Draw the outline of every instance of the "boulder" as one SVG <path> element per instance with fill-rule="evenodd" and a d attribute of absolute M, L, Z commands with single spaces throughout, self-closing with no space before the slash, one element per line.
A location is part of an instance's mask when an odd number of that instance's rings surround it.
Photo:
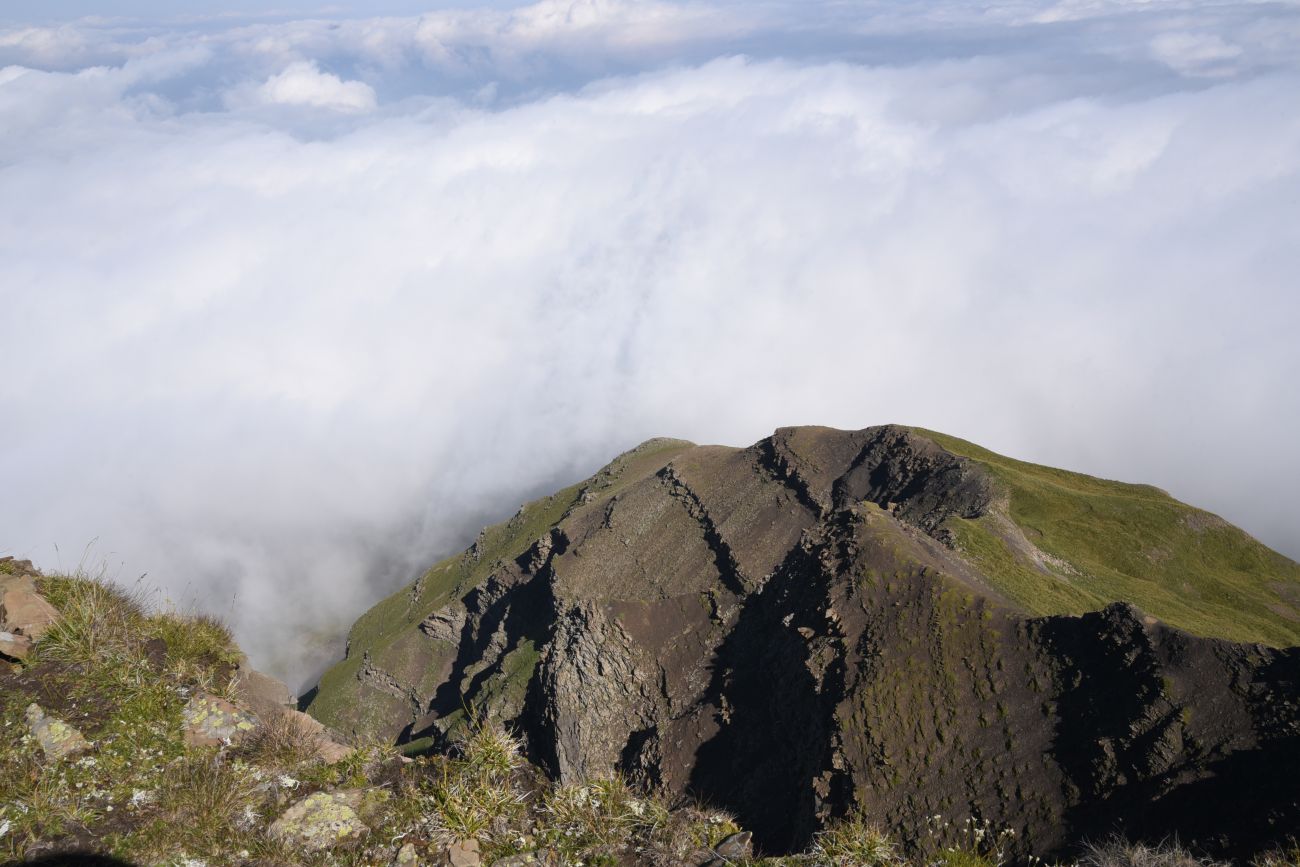
<path fill-rule="evenodd" d="M 327 764 L 332 764 L 346 759 L 355 752 L 353 748 L 339 743 L 328 738 L 319 738 L 316 745 L 318 757 Z"/>
<path fill-rule="evenodd" d="M 11 556 L 0 557 L 0 579 L 8 577 L 36 576 L 40 574 L 30 560 L 18 560 Z"/>
<path fill-rule="evenodd" d="M 285 718 L 312 742 L 316 757 L 329 765 L 349 757 L 356 750 L 335 740 L 321 723 L 307 714 L 293 709 L 281 708 L 272 712 Z"/>
<path fill-rule="evenodd" d="M 209 694 L 198 694 L 191 698 L 182 711 L 184 741 L 189 746 L 217 746 L 228 743 L 236 743 L 252 733 L 256 727 L 256 718 L 248 712 L 225 700 Z"/>
<path fill-rule="evenodd" d="M 0 657 L 16 660 L 24 660 L 30 652 L 33 642 L 28 636 L 0 630 Z"/>
<path fill-rule="evenodd" d="M 47 759 L 58 760 L 73 756 L 89 750 L 91 745 L 78 730 L 62 720 L 47 715 L 39 705 L 32 703 L 26 709 L 25 715 L 31 732 L 40 745 Z"/>
<path fill-rule="evenodd" d="M 306 797 L 289 807 L 269 828 L 271 836 L 310 851 L 321 851 L 364 835 L 369 831 L 358 812 L 366 793 L 358 791 L 318 792 Z"/>
<path fill-rule="evenodd" d="M 478 841 L 471 839 L 456 841 L 447 847 L 443 863 L 449 867 L 478 867 L 482 864 Z"/>
<path fill-rule="evenodd" d="M 277 679 L 253 669 L 243 662 L 236 674 L 234 689 L 240 705 L 249 708 L 257 717 L 265 717 L 277 711 L 285 709 L 296 709 L 297 700 L 286 684 Z"/>
<path fill-rule="evenodd" d="M 0 593 L 13 589 L 22 589 L 37 593 L 33 576 L 27 575 L 12 574 L 0 572 Z"/>
<path fill-rule="evenodd" d="M 58 611 L 38 593 L 32 588 L 22 585 L 21 579 L 0 590 L 0 624 L 6 632 L 24 635 L 35 641 L 39 639 L 59 617 Z"/>
<path fill-rule="evenodd" d="M 727 837 L 715 848 L 715 852 L 721 857 L 732 860 L 751 857 L 752 853 L 752 833 L 747 831 L 741 831 Z"/>
<path fill-rule="evenodd" d="M 746 860 L 752 857 L 752 834 L 746 830 L 731 835 L 727 837 L 711 850 L 710 856 L 702 862 L 703 867 L 720 867 Z"/>

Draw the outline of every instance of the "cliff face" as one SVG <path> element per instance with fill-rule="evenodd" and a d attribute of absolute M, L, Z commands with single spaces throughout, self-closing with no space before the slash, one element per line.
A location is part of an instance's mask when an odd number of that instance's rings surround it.
<path fill-rule="evenodd" d="M 531 505 L 369 612 L 353 628 L 347 658 L 327 674 L 309 711 L 341 732 L 433 744 L 463 724 L 467 707 L 511 722 L 525 735 L 529 756 L 558 779 L 580 779 L 617 771 L 667 793 L 695 795 L 733 810 L 769 852 L 800 848 L 825 821 L 857 811 L 902 831 L 971 815 L 1016 831 L 1020 854 L 1055 855 L 1082 838 L 1122 830 L 1139 837 L 1177 836 L 1221 854 L 1242 854 L 1278 841 L 1300 824 L 1300 651 L 1267 647 L 1300 643 L 1300 568 L 1218 520 L 1143 486 L 1122 485 L 1014 462 L 948 438 L 891 426 L 850 432 L 819 428 L 784 429 L 746 450 L 651 440 L 579 485 Z"/>

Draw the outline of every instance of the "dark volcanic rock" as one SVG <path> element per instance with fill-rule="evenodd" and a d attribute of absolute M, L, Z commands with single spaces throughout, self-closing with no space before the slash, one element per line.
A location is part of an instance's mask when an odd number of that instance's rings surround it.
<path fill-rule="evenodd" d="M 858 810 L 907 836 L 926 826 L 926 817 L 976 817 L 1015 831 L 1019 854 L 1060 855 L 1082 839 L 1118 832 L 1153 840 L 1173 836 L 1218 855 L 1244 855 L 1280 841 L 1300 825 L 1300 652 L 1190 636 L 1121 603 L 1084 616 L 1030 617 L 956 549 L 950 525 L 997 509 L 998 485 L 986 469 L 903 427 L 846 432 L 822 428 L 785 428 L 750 449 L 693 446 L 677 441 L 654 441 L 622 457 L 591 480 L 484 534 L 464 557 L 436 568 L 358 622 L 346 661 L 328 675 L 312 711 L 336 729 L 436 742 L 461 723 L 468 703 L 514 723 L 525 734 L 530 757 L 557 778 L 572 780 L 618 771 L 655 789 L 698 796 L 734 811 L 762 851 L 801 849 L 826 821 Z"/>

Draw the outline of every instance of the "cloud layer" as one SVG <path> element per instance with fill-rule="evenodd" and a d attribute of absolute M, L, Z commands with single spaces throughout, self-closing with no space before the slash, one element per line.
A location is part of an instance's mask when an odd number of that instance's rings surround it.
<path fill-rule="evenodd" d="M 301 682 L 322 660 L 321 642 L 433 555 L 464 545 L 478 527 L 653 434 L 746 445 L 778 425 L 907 422 L 943 429 L 1017 456 L 1157 485 L 1233 520 L 1298 557 L 1300 401 L 1296 400 L 1300 197 L 1300 13 L 1286 5 L 1010 3 L 969 11 L 968 4 L 681 4 L 551 0 L 532 7 L 287 21 L 84 21 L 0 30 L 0 407 L 0 549 L 74 566 L 87 542 L 125 578 L 147 571 L 171 598 L 229 615 L 254 658 Z"/>

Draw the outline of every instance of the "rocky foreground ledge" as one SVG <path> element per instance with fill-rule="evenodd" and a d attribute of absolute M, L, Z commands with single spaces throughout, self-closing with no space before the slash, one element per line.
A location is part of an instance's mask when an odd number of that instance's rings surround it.
<path fill-rule="evenodd" d="M 0 561 L 0 618 L 6 643 L 0 651 L 0 863 L 64 864 L 92 854 L 141 865 L 452 865 L 456 867 L 601 864 L 721 865 L 754 861 L 750 837 L 725 814 L 686 804 L 673 810 L 612 778 L 556 788 L 522 759 L 517 741 L 500 727 L 477 725 L 444 755 L 407 759 L 390 746 L 346 746 L 299 710 L 285 685 L 251 668 L 222 625 L 210 618 L 147 611 L 135 594 L 87 577 L 44 576 L 28 562 L 3 557 Z M 843 863 L 829 850 L 806 863 Z"/>
<path fill-rule="evenodd" d="M 0 667 L 0 863 L 75 864 L 84 855 L 112 856 L 118 864 L 192 867 L 226 865 L 365 865 L 483 867 L 661 865 L 665 867 L 744 865 L 995 867 L 1008 861 L 1011 832 L 973 819 L 959 824 L 957 845 L 937 817 L 903 847 L 861 814 L 830 826 L 801 854 L 766 859 L 755 853 L 752 836 L 727 813 L 693 802 L 668 803 L 610 777 L 555 785 L 522 758 L 519 741 L 497 724 L 469 722 L 443 753 L 409 759 L 387 745 L 341 745 L 321 726 L 293 709 L 285 686 L 251 669 L 222 626 L 211 619 L 148 611 L 129 592 L 86 578 L 41 575 L 29 563 L 3 559 L 0 563 L 5 633 L 28 638 L 8 647 Z M 1080 865 L 1103 867 L 1125 864 L 1179 867 L 1207 864 L 1174 847 L 1154 849 L 1113 841 L 1086 854 Z M 1300 851 L 1278 851 L 1256 859 L 1258 867 L 1295 865 Z"/>

